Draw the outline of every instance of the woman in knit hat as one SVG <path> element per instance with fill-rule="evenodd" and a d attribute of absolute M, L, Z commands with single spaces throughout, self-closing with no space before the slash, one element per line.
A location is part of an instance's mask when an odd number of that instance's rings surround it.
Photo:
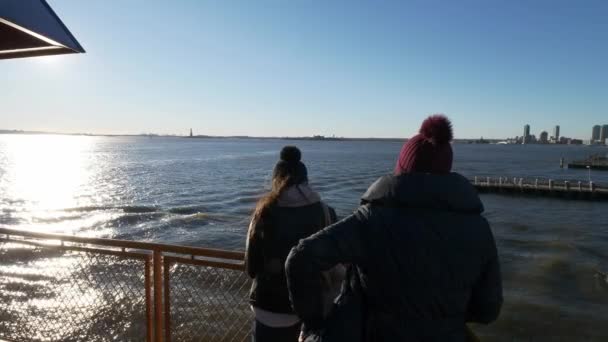
<path fill-rule="evenodd" d="M 424 121 L 418 134 L 407 141 L 400 152 L 393 174 L 381 177 L 363 195 L 359 209 L 351 216 L 302 241 L 291 251 L 286 264 L 289 288 L 294 309 L 304 323 L 303 331 L 307 341 L 398 341 L 465 341 L 467 335 L 466 322 L 490 323 L 498 317 L 502 302 L 502 288 L 497 251 L 492 232 L 486 219 L 482 216 L 483 206 L 475 189 L 465 177 L 452 172 L 452 129 L 450 121 L 442 115 L 434 115 Z M 324 316 L 320 304 L 321 289 L 318 279 L 320 273 L 338 263 L 353 265 L 333 315 Z"/>
<path fill-rule="evenodd" d="M 298 341 L 301 325 L 300 320 L 292 309 L 287 288 L 284 266 L 289 251 L 301 240 L 317 232 L 326 226 L 336 221 L 335 211 L 322 202 L 320 196 L 308 184 L 307 168 L 301 161 L 301 152 L 296 146 L 286 146 L 281 150 L 280 159 L 274 167 L 271 190 L 259 200 L 253 215 L 248 234 L 245 262 L 247 271 L 253 282 L 250 294 L 250 302 L 255 315 L 254 340 L 260 342 L 283 342 Z"/>

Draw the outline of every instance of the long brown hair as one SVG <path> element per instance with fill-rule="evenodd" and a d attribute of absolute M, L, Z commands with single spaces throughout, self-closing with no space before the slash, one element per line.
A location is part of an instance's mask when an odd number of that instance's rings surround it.
<path fill-rule="evenodd" d="M 268 193 L 261 197 L 258 201 L 252 217 L 252 223 L 249 230 L 249 238 L 251 238 L 258 233 L 263 233 L 255 231 L 264 225 L 256 224 L 262 222 L 270 207 L 274 205 L 285 189 L 291 185 L 291 176 L 283 174 L 284 175 L 275 175 L 272 180 L 271 189 Z"/>

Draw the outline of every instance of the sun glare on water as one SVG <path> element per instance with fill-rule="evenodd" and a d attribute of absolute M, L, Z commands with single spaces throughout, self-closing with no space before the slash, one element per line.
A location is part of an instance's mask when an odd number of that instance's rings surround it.
<path fill-rule="evenodd" d="M 79 205 L 79 195 L 81 188 L 87 184 L 91 171 L 88 167 L 88 153 L 93 138 L 55 135 L 20 135 L 18 136 L 11 136 L 4 140 L 5 173 L 0 179 L 0 188 L 8 197 L 22 204 L 21 208 L 31 212 L 36 212 L 44 216 L 45 211 L 50 213 L 55 210 L 75 207 Z"/>

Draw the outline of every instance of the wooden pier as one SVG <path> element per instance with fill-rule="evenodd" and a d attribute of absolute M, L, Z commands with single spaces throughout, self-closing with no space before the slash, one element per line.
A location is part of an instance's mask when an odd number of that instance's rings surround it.
<path fill-rule="evenodd" d="M 568 168 L 581 169 L 586 169 L 601 170 L 608 171 L 608 157 L 597 154 L 591 156 L 584 160 L 574 161 L 568 164 Z"/>
<path fill-rule="evenodd" d="M 537 178 L 532 179 L 528 178 L 488 177 L 482 177 L 476 176 L 471 181 L 480 193 L 499 193 L 517 195 L 525 195 L 584 200 L 604 201 L 608 201 L 608 187 L 599 186 L 593 182 L 556 180 Z"/>

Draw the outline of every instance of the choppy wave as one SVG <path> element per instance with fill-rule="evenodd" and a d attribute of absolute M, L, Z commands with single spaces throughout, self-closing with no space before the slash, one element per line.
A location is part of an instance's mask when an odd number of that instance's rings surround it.
<path fill-rule="evenodd" d="M 126 206 L 87 206 L 71 208 L 64 209 L 63 211 L 70 212 L 89 212 L 94 211 L 115 210 L 120 210 L 126 213 L 144 213 L 155 212 L 159 210 L 159 207 L 151 206 L 132 206 L 128 205 Z"/>
<path fill-rule="evenodd" d="M 205 212 L 208 210 L 208 206 L 196 205 L 192 206 L 182 206 L 165 208 L 158 206 L 87 206 L 64 209 L 60 210 L 68 213 L 75 212 L 80 212 L 84 213 L 96 211 L 106 211 L 121 212 L 129 214 L 150 214 L 150 213 L 183 215 L 204 214 L 210 216 L 210 214 Z M 246 197 L 238 197 L 233 201 L 242 201 Z M 69 219 L 75 216 L 63 216 L 64 218 Z M 62 217 L 58 217 L 57 219 L 61 219 Z"/>

